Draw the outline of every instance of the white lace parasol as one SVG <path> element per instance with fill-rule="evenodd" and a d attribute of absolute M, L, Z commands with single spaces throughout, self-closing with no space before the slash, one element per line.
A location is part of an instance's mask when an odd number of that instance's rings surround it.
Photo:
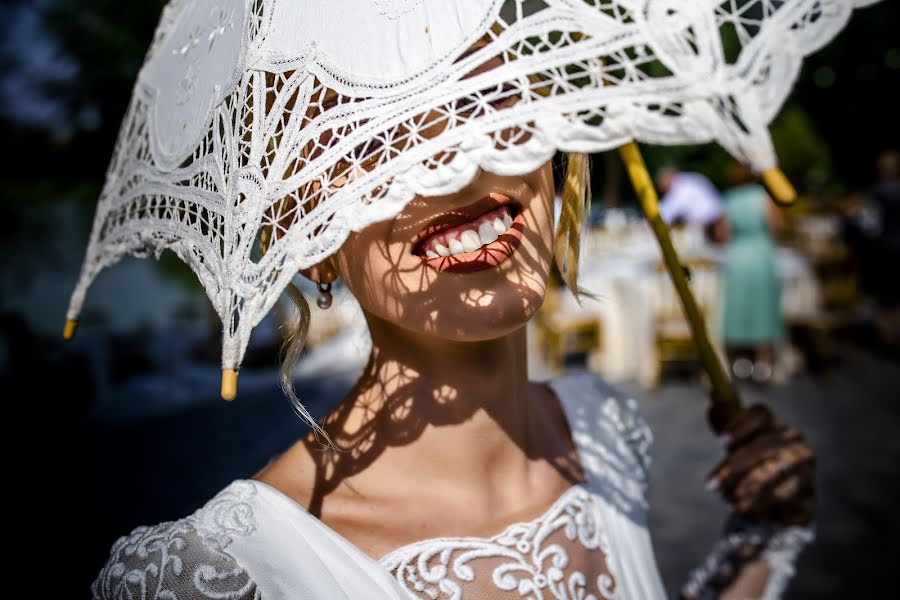
<path fill-rule="evenodd" d="M 481 168 L 504 175 L 530 172 L 558 151 L 598 152 L 635 140 L 658 144 L 716 142 L 758 172 L 776 165 L 767 128 L 792 86 L 804 56 L 829 41 L 844 25 L 853 9 L 873 0 L 247 0 L 172 0 L 164 11 L 128 108 L 98 205 L 90 242 L 67 317 L 77 320 L 87 289 L 100 270 L 128 255 L 147 256 L 171 249 L 195 271 L 224 324 L 223 368 L 238 368 L 251 332 L 296 273 L 335 252 L 350 232 L 395 216 L 414 195 L 441 195 L 463 188 Z"/>

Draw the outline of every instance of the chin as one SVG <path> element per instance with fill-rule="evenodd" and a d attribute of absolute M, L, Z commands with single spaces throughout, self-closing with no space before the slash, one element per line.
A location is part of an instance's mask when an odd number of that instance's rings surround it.
<path fill-rule="evenodd" d="M 417 328 L 434 336 L 455 341 L 484 341 L 501 338 L 522 328 L 534 317 L 541 305 L 545 291 L 543 285 L 526 289 L 507 283 L 485 291 L 475 288 L 458 292 L 457 296 L 460 300 L 456 306 L 445 306 L 445 310 L 432 315 L 432 320 L 421 322 Z"/>

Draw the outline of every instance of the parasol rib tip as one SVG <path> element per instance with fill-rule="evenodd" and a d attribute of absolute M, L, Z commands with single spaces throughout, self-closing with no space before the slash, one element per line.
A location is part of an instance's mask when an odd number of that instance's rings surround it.
<path fill-rule="evenodd" d="M 74 338 L 75 333 L 77 329 L 78 321 L 73 319 L 67 319 L 64 327 L 63 334 L 63 340 L 70 340 Z"/>
<path fill-rule="evenodd" d="M 222 369 L 221 390 L 221 396 L 223 400 L 230 401 L 235 399 L 237 391 L 237 387 L 238 369 Z"/>
<path fill-rule="evenodd" d="M 776 203 L 782 206 L 790 206 L 796 201 L 797 195 L 796 191 L 793 186 L 782 171 L 777 166 L 763 171 L 760 175 L 765 186 Z"/>

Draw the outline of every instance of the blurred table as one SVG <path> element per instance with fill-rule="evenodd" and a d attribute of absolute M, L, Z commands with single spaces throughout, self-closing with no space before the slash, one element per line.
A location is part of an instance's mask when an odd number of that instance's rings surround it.
<path fill-rule="evenodd" d="M 662 285 L 671 286 L 667 276 L 659 272 L 660 252 L 650 231 L 641 224 L 635 224 L 609 234 L 602 229 L 587 231 L 579 281 L 582 288 L 593 294 L 595 298 L 583 298 L 580 306 L 571 293 L 562 289 L 557 308 L 569 316 L 590 314 L 600 319 L 603 329 L 603 346 L 588 358 L 590 368 L 615 381 L 634 380 L 647 387 L 653 383 L 658 369 L 654 349 L 659 298 L 672 291 L 660 289 Z M 779 247 L 777 251 L 776 266 L 782 289 L 782 308 L 787 322 L 817 314 L 821 304 L 821 292 L 809 261 L 792 249 Z M 682 230 L 673 232 L 673 240 L 682 260 L 703 259 L 716 265 L 715 270 L 694 274 L 692 285 L 700 303 L 711 306 L 710 333 L 715 338 L 722 308 L 721 268 L 724 258 L 724 249 L 707 244 L 699 231 Z"/>
<path fill-rule="evenodd" d="M 776 267 L 781 286 L 781 305 L 784 317 L 787 322 L 802 320 L 819 316 L 822 310 L 822 291 L 814 271 L 811 261 L 792 248 L 779 246 L 776 257 Z"/>

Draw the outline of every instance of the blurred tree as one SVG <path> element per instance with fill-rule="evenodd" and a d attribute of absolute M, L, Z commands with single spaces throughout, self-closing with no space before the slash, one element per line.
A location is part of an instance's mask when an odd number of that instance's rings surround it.
<path fill-rule="evenodd" d="M 830 44 L 806 59 L 791 99 L 791 105 L 802 106 L 807 112 L 816 132 L 823 140 L 831 156 L 830 180 L 855 188 L 870 182 L 875 177 L 875 159 L 882 150 L 900 145 L 900 120 L 896 117 L 900 102 L 900 2 L 887 0 L 856 11 L 845 30 Z"/>
<path fill-rule="evenodd" d="M 829 149 L 816 129 L 806 110 L 794 102 L 784 109 L 772 124 L 770 130 L 781 168 L 796 186 L 801 189 L 811 186 L 820 187 L 831 174 L 831 162 Z"/>
<path fill-rule="evenodd" d="M 0 112 L 0 123 L 6 133 L 8 144 L 17 149 L 4 159 L 6 172 L 0 183 L 0 194 L 4 203 L 3 215 L 18 217 L 0 219 L 0 230 L 5 246 L 12 244 L 21 249 L 24 238 L 38 232 L 41 238 L 56 235 L 49 220 L 28 219 L 38 229 L 19 227 L 27 209 L 39 208 L 42 204 L 75 199 L 83 204 L 87 213 L 93 210 L 122 119 L 129 102 L 134 81 L 147 51 L 164 2 L 160 0 L 132 3 L 109 0 L 15 0 L 2 6 L 5 45 L 0 53 L 5 95 L 2 105 L 39 101 L 47 106 L 42 112 L 22 110 Z M 160 273 L 193 290 L 201 289 L 187 267 L 168 256 L 160 264 Z M 34 244 L 27 254 L 28 262 L 53 262 L 43 249 L 51 245 Z M 27 24 L 29 30 L 16 37 L 11 28 Z M 17 263 L 17 271 L 27 274 L 31 266 Z"/>
<path fill-rule="evenodd" d="M 53 55 L 42 60 L 54 60 L 71 68 L 71 75 L 66 77 L 49 76 L 46 70 L 34 72 L 31 84 L 42 92 L 44 97 L 53 99 L 54 114 L 48 116 L 44 123 L 17 123 L 14 116 L 4 115 L 3 127 L 12 135 L 18 151 L 5 159 L 11 175 L 20 181 L 43 180 L 59 184 L 67 198 L 78 197 L 93 204 L 102 181 L 120 123 L 128 103 L 135 77 L 148 47 L 163 4 L 160 0 L 133 3 L 107 0 L 14 0 L 3 7 L 6 13 L 36 11 L 40 21 L 28 43 L 47 48 Z M 17 56 L 4 53 L 3 61 L 16 60 L 20 68 L 35 60 L 28 48 L 19 48 Z"/>
<path fill-rule="evenodd" d="M 73 146 L 94 150 L 82 159 L 92 174 L 104 173 L 122 117 L 127 107 L 136 76 L 150 42 L 164 2 L 157 0 L 133 3 L 120 2 L 115 0 L 52 0 L 44 10 L 45 25 L 64 55 L 77 66 L 78 76 L 64 86 L 59 86 L 52 91 L 62 103 L 69 119 L 80 126 L 72 141 Z"/>

